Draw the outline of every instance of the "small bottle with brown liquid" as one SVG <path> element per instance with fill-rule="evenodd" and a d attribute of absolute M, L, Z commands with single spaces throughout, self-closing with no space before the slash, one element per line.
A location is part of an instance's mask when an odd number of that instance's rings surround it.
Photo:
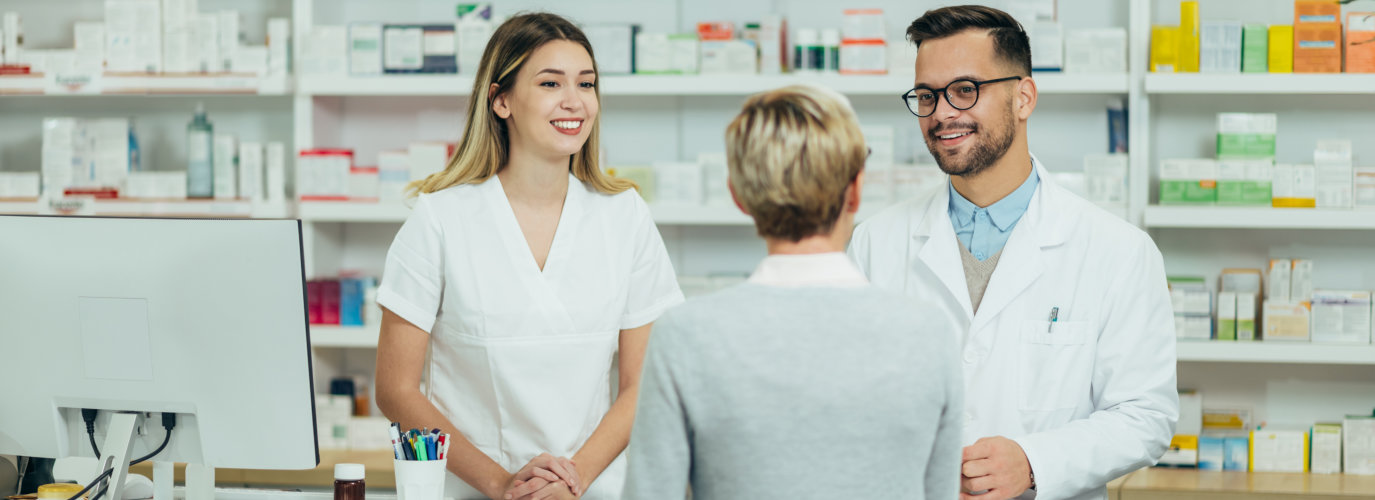
<path fill-rule="evenodd" d="M 364 500 L 365 496 L 364 468 L 363 464 L 345 463 L 335 464 L 334 471 L 334 500 Z"/>

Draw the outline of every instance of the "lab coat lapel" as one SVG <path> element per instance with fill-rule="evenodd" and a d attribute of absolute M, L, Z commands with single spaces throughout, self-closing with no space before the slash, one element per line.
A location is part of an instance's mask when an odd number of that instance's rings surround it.
<path fill-rule="evenodd" d="M 945 189 L 940 189 L 927 208 L 923 217 L 912 232 L 914 238 L 925 239 L 925 243 L 921 245 L 917 256 L 922 262 L 940 281 L 961 307 L 967 321 L 973 317 L 973 312 L 956 237 L 948 212 L 949 200 L 948 183 Z"/>
<path fill-rule="evenodd" d="M 1055 200 L 1055 188 L 1049 180 L 1049 174 L 1033 156 L 1033 163 L 1039 177 L 1038 185 L 1023 217 L 1019 220 L 1003 250 L 980 305 L 971 325 L 971 331 L 976 331 L 994 319 L 1013 302 L 1034 282 L 1044 273 L 1043 246 L 1053 245 L 1062 228 L 1053 227 L 1050 208 Z"/>

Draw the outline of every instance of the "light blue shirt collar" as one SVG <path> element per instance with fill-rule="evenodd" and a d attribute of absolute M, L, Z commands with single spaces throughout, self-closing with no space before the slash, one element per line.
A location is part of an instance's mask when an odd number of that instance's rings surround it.
<path fill-rule="evenodd" d="M 1000 200 L 985 208 L 992 223 L 1001 231 L 1007 231 L 1024 215 L 1039 182 L 1039 177 L 1034 166 L 1024 183 L 1011 193 Z M 950 201 L 949 211 L 958 229 L 974 223 L 976 213 L 980 208 L 964 197 L 949 183 Z"/>

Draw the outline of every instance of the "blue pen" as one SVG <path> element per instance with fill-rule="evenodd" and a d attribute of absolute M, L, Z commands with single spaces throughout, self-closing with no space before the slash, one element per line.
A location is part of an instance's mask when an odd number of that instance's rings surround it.
<path fill-rule="evenodd" d="M 438 456 L 436 445 L 435 437 L 431 434 L 425 436 L 425 442 L 427 449 L 427 456 L 432 460 L 436 460 Z"/>
<path fill-rule="evenodd" d="M 401 445 L 400 447 L 405 455 L 405 460 L 412 461 L 417 459 L 410 434 L 408 433 L 403 434 Z"/>

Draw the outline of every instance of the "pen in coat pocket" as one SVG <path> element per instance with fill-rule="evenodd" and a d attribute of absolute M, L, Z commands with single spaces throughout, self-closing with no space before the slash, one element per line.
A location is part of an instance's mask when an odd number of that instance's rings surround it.
<path fill-rule="evenodd" d="M 1048 325 L 1047 333 L 1052 333 L 1054 324 L 1058 321 L 1058 313 L 1059 309 L 1057 305 L 1051 309 L 1049 318 L 1048 319 L 1049 324 Z"/>

